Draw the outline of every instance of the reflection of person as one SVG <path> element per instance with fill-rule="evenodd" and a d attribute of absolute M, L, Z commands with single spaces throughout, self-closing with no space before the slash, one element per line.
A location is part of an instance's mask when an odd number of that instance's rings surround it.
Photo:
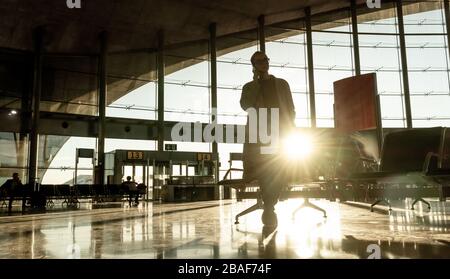
<path fill-rule="evenodd" d="M 134 196 L 135 199 L 135 204 L 138 205 L 139 194 L 137 186 L 137 183 L 133 181 L 131 181 L 131 176 L 127 176 L 127 181 L 123 182 L 122 184 L 125 190 L 127 190 L 129 195 L 129 204 L 131 207 L 132 200 Z"/>
<path fill-rule="evenodd" d="M 268 120 L 267 127 L 271 127 L 270 118 L 270 109 L 279 109 L 279 134 L 282 139 L 294 126 L 295 110 L 289 85 L 285 80 L 274 77 L 268 73 L 269 67 L 269 58 L 262 52 L 258 51 L 253 54 L 251 58 L 251 62 L 253 66 L 254 80 L 244 85 L 240 102 L 242 109 L 246 110 L 252 107 L 256 109 L 264 108 L 268 108 Z M 247 181 L 257 180 L 261 190 L 264 208 L 262 219 L 263 224 L 267 226 L 277 226 L 277 217 L 274 211 L 274 207 L 278 200 L 281 190 L 287 182 L 283 173 L 283 166 L 279 160 L 277 154 L 261 154 L 261 143 L 248 143 L 249 130 L 247 121 L 246 135 L 247 141 L 244 145 L 244 179 Z"/>
<path fill-rule="evenodd" d="M 8 179 L 1 187 L 2 194 L 5 194 L 9 198 L 8 210 L 10 213 L 12 209 L 12 205 L 14 198 L 19 192 L 22 188 L 22 184 L 20 179 L 18 173 L 13 173 L 12 179 Z"/>

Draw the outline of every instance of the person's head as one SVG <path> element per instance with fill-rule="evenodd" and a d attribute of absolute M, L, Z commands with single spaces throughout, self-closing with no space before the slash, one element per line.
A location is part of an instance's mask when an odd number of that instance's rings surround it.
<path fill-rule="evenodd" d="M 127 176 L 126 180 L 127 178 L 127 181 L 131 181 L 131 176 Z"/>
<path fill-rule="evenodd" d="M 251 57 L 251 63 L 254 69 L 259 72 L 262 73 L 267 73 L 269 69 L 269 59 L 264 52 L 258 51 L 256 51 Z"/>
<path fill-rule="evenodd" d="M 17 173 L 13 173 L 12 178 L 15 180 L 19 180 L 19 174 Z"/>

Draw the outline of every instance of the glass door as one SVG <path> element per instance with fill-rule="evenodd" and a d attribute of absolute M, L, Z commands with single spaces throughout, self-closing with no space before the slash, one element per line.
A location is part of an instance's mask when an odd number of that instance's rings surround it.
<path fill-rule="evenodd" d="M 130 176 L 132 179 L 133 181 L 133 165 L 124 165 L 123 168 L 123 174 L 122 181 L 127 181 L 127 176 Z"/>

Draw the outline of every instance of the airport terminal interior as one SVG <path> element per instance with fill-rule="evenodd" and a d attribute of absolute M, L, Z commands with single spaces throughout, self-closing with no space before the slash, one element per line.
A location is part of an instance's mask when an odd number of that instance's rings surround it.
<path fill-rule="evenodd" d="M 155 0 L 120 1 L 54 0 L 31 1 L 17 0 L 0 2 L 0 259 L 383 259 L 450 258 L 450 0 L 413 1 L 409 0 L 253 0 L 249 1 Z M 261 124 L 262 108 L 271 108 L 269 123 Z M 287 106 L 293 125 L 285 131 Z M 269 142 L 276 151 L 262 155 Z M 253 105 L 248 106 L 249 96 L 256 96 Z M 256 145 L 262 154 L 248 151 Z M 255 130 L 259 142 L 251 142 Z M 266 100 L 274 100 L 278 105 L 270 106 Z"/>

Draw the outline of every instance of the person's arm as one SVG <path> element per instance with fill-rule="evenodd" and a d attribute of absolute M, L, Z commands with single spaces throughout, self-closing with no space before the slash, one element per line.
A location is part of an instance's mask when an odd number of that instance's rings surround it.
<path fill-rule="evenodd" d="M 241 108 L 244 110 L 246 110 L 251 107 L 255 107 L 256 106 L 256 102 L 257 94 L 255 94 L 255 92 L 251 90 L 251 87 L 249 83 L 248 83 L 243 87 L 240 101 Z"/>
<path fill-rule="evenodd" d="M 295 106 L 293 100 L 292 95 L 289 84 L 288 82 L 284 80 L 285 88 L 285 98 L 288 111 L 289 111 L 291 120 L 295 123 L 296 112 L 295 111 Z M 295 127 L 295 124 L 294 125 Z"/>

